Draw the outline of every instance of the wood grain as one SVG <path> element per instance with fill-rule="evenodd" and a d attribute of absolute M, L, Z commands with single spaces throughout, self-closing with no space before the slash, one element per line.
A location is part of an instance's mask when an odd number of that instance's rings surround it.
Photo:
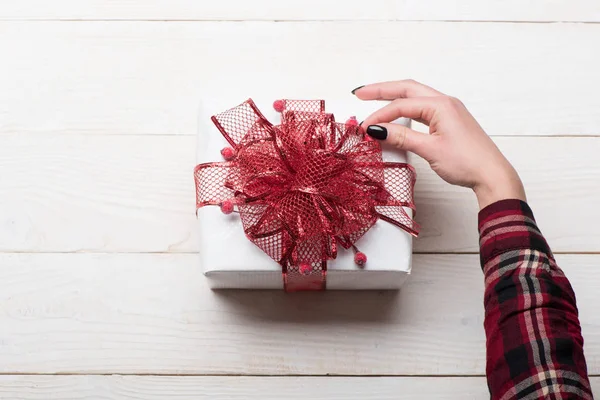
<path fill-rule="evenodd" d="M 91 399 L 116 400 L 194 400 L 202 399 L 219 400 L 243 399 L 248 400 L 303 400 L 308 398 L 316 400 L 389 400 L 425 398 L 447 400 L 477 400 L 489 397 L 485 379 L 481 377 L 473 378 L 374 377 L 367 378 L 361 377 L 220 377 L 138 376 L 28 376 L 10 375 L 0 377 L 0 398 L 15 400 L 87 400 Z M 594 376 L 591 380 L 592 389 L 596 393 L 600 392 L 600 378 Z"/>
<path fill-rule="evenodd" d="M 0 136 L 0 252 L 197 252 L 197 223 L 194 212 L 195 198 L 192 170 L 195 163 L 195 138 L 191 136 L 27 135 L 14 134 Z M 499 137 L 495 141 L 520 172 L 541 228 L 555 252 L 600 252 L 600 233 L 593 221 L 600 221 L 600 208 L 592 206 L 600 201 L 600 170 L 596 157 L 600 152 L 600 141 L 595 138 L 535 138 Z M 422 235 L 413 243 L 417 252 L 478 252 L 477 204 L 470 190 L 450 186 L 437 177 L 424 162 L 415 157 L 412 161 L 418 169 L 416 200 L 418 208 L 417 219 L 422 224 Z"/>
<path fill-rule="evenodd" d="M 278 291 L 209 291 L 198 267 L 196 254 L 1 254 L 0 262 L 0 372 L 5 374 L 34 373 L 188 374 L 347 375 L 483 375 L 485 370 L 485 340 L 483 330 L 483 280 L 476 255 L 415 255 L 413 274 L 400 292 L 334 292 L 288 295 Z M 558 255 L 558 261 L 571 281 L 577 295 L 589 372 L 594 375 L 600 372 L 600 317 L 596 311 L 600 255 Z"/>
<path fill-rule="evenodd" d="M 600 135 L 600 98 L 594 90 L 600 86 L 600 58 L 596 53 L 600 24 L 507 24 L 369 21 L 313 22 L 261 22 L 5 21 L 0 23 L 0 54 L 4 54 L 0 84 L 0 135 L 13 133 L 126 134 L 194 135 L 199 101 L 222 96 L 236 103 L 251 96 L 302 98 L 352 98 L 350 90 L 364 83 L 409 78 L 416 79 L 462 99 L 491 135 Z"/>
<path fill-rule="evenodd" d="M 106 0 L 79 1 L 75 0 L 60 0 L 50 3 L 43 0 L 24 0 L 16 2 L 3 2 L 0 6 L 0 19 L 121 20 L 297 20 L 405 20 L 480 21 L 517 21 L 550 22 L 554 21 L 595 22 L 600 21 L 600 6 L 596 0 L 578 0 L 549 2 L 541 0 L 467 0 L 459 2 L 449 2 L 445 0 L 372 0 L 367 4 L 359 0 L 345 1 L 342 6 L 337 0 L 289 0 L 284 2 L 273 0 L 226 0 L 215 2 L 201 2 L 190 0 L 156 0 L 152 1 L 132 0 L 125 2 L 118 2 Z"/>

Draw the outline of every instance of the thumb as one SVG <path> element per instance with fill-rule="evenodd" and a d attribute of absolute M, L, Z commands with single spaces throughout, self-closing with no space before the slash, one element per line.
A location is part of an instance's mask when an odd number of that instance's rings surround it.
<path fill-rule="evenodd" d="M 377 140 L 384 141 L 401 150 L 404 150 L 412 152 L 426 159 L 428 158 L 432 137 L 423 133 L 415 131 L 403 125 L 390 123 L 382 123 L 375 125 L 369 125 L 366 130 L 367 134 Z"/>

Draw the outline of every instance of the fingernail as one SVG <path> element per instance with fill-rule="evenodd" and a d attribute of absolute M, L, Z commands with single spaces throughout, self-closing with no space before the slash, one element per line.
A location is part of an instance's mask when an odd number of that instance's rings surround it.
<path fill-rule="evenodd" d="M 378 140 L 385 140 L 387 137 L 387 129 L 384 127 L 377 125 L 369 125 L 366 131 L 368 135 Z"/>
<path fill-rule="evenodd" d="M 364 87 L 366 85 L 362 85 L 358 87 L 357 87 L 350 92 L 354 95 L 356 91 Z"/>
<path fill-rule="evenodd" d="M 361 121 L 358 125 L 358 126 L 362 126 L 362 125 L 364 121 L 365 120 Z"/>

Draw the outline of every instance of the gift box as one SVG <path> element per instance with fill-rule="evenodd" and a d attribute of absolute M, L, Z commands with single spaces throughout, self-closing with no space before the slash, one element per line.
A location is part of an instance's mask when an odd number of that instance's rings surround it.
<path fill-rule="evenodd" d="M 312 274 L 312 266 L 322 264 L 314 263 L 302 264 L 299 256 L 292 257 L 293 251 L 289 251 L 291 261 L 284 263 L 275 261 L 283 257 L 281 252 L 274 256 L 251 240 L 245 231 L 241 214 L 232 211 L 233 205 L 228 200 L 219 207 L 206 207 L 198 206 L 197 215 L 199 234 L 199 254 L 201 265 L 210 287 L 214 289 L 282 289 L 292 272 L 301 277 L 305 269 Z M 411 270 L 412 250 L 412 236 L 408 231 L 416 228 L 416 224 L 402 230 L 395 224 L 380 218 L 364 232 L 360 232 L 360 238 L 348 248 L 335 243 L 334 257 L 323 262 L 324 271 L 315 271 L 325 279 L 322 286 L 300 285 L 300 289 L 355 290 L 397 289 L 403 284 Z M 232 127 L 211 118 L 241 103 L 246 99 L 217 98 L 201 102 L 198 122 L 197 161 L 200 166 L 210 162 L 211 168 L 233 156 L 226 151 L 236 151 L 231 141 L 222 133 Z M 305 103 L 281 100 L 274 103 L 273 99 L 254 98 L 252 104 L 235 115 L 236 128 L 245 123 L 239 119 L 247 118 L 247 112 L 256 112 L 276 126 L 285 114 L 297 118 L 302 117 Z M 326 111 L 333 114 L 342 132 L 346 128 L 341 124 L 357 125 L 356 119 L 347 119 L 352 116 L 363 119 L 383 104 L 379 102 L 365 102 L 348 95 L 349 99 L 326 99 Z M 380 151 L 383 162 L 407 163 L 406 153 L 385 146 Z M 285 113 L 283 109 L 286 104 L 293 110 L 301 110 L 300 117 Z M 410 219 L 414 212 L 408 204 L 401 208 Z M 196 171 L 197 194 L 199 185 L 206 185 L 206 181 L 198 178 L 197 166 Z M 401 119 L 394 122 L 409 125 L 409 120 Z M 408 190 L 412 199 L 412 186 Z M 392 184 L 384 180 L 385 185 Z M 311 105 L 324 103 L 307 103 Z M 360 134 L 353 130 L 355 136 Z M 242 204 L 234 204 L 239 208 Z"/>

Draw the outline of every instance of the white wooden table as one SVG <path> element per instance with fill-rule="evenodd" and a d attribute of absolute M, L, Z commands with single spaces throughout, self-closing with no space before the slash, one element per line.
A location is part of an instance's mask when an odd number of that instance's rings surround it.
<path fill-rule="evenodd" d="M 292 98 L 329 98 L 371 81 L 414 78 L 462 99 L 521 173 L 540 226 L 576 290 L 590 375 L 600 375 L 600 163 L 600 3 L 596 0 L 463 0 L 378 0 L 341 2 L 337 0 L 228 0 L 210 1 L 178 0 L 21 0 L 0 3 L 0 399 L 415 399 L 486 399 L 482 293 L 483 283 L 477 255 L 476 204 L 470 192 L 446 185 L 415 158 L 419 174 L 417 197 L 422 234 L 415 244 L 414 274 L 400 292 L 343 292 L 288 296 L 279 292 L 210 292 L 197 265 L 193 175 L 197 103 L 202 94 L 224 92 L 233 86 L 251 95 L 271 87 Z M 600 377 L 591 380 L 600 395 Z"/>

